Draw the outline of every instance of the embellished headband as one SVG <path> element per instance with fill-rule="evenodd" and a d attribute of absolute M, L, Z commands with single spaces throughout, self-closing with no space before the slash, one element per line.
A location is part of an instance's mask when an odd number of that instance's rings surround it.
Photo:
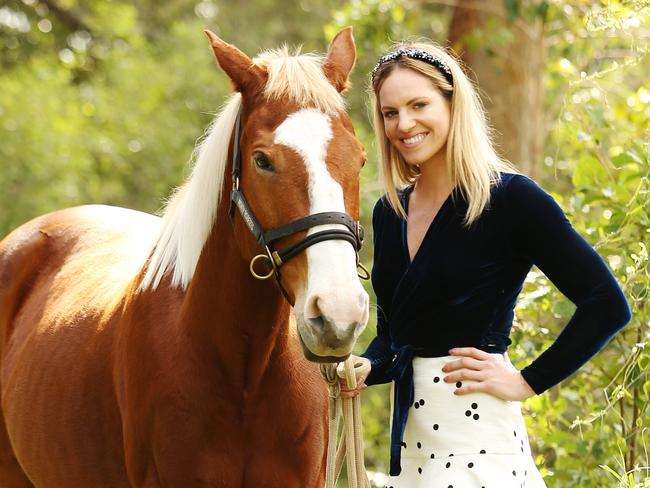
<path fill-rule="evenodd" d="M 384 63 L 392 61 L 403 56 L 413 59 L 421 60 L 435 67 L 444 75 L 446 80 L 453 86 L 453 79 L 451 71 L 448 65 L 441 59 L 423 50 L 415 48 L 400 48 L 381 57 L 371 72 L 371 79 L 374 80 L 376 74 L 379 69 Z"/>

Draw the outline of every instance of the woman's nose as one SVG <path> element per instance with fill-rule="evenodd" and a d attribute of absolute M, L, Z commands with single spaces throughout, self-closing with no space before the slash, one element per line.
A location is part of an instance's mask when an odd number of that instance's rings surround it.
<path fill-rule="evenodd" d="M 407 114 L 399 114 L 398 129 L 402 132 L 408 132 L 415 127 L 415 123 L 414 119 Z"/>

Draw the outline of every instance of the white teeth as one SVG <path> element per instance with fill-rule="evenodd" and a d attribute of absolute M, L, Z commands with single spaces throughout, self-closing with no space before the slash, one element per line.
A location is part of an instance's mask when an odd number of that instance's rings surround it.
<path fill-rule="evenodd" d="M 425 133 L 421 133 L 409 138 L 403 139 L 403 142 L 407 144 L 412 144 L 417 143 L 423 140 L 425 136 Z"/>

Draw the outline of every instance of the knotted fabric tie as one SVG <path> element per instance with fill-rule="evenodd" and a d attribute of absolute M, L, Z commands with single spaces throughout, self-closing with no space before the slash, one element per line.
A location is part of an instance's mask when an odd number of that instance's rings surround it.
<path fill-rule="evenodd" d="M 408 411 L 414 400 L 413 366 L 412 361 L 418 350 L 418 349 L 411 345 L 406 345 L 396 350 L 393 349 L 395 356 L 391 367 L 386 370 L 386 375 L 392 379 L 395 383 L 394 390 L 393 413 L 391 433 L 390 456 L 390 475 L 395 476 L 399 475 L 401 471 L 401 451 L 403 443 L 404 432 L 408 417 Z"/>

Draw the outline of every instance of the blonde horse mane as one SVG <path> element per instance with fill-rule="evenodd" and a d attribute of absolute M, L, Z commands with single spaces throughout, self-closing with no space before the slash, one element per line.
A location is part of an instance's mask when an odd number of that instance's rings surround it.
<path fill-rule="evenodd" d="M 194 274 L 200 255 L 213 227 L 221 197 L 225 173 L 228 163 L 227 159 L 230 139 L 242 102 L 241 94 L 236 92 L 231 97 L 207 130 L 193 152 L 193 167 L 190 177 L 170 198 L 162 216 L 161 228 L 153 246 L 139 290 L 156 289 L 167 272 L 172 272 L 172 286 L 186 289 Z M 264 92 L 265 98 L 269 100 L 286 100 L 301 107 L 314 107 L 329 115 L 333 116 L 345 109 L 341 96 L 325 76 L 322 68 L 325 58 L 311 54 L 290 53 L 287 47 L 276 50 L 265 51 L 252 61 L 267 71 L 268 79 Z"/>

